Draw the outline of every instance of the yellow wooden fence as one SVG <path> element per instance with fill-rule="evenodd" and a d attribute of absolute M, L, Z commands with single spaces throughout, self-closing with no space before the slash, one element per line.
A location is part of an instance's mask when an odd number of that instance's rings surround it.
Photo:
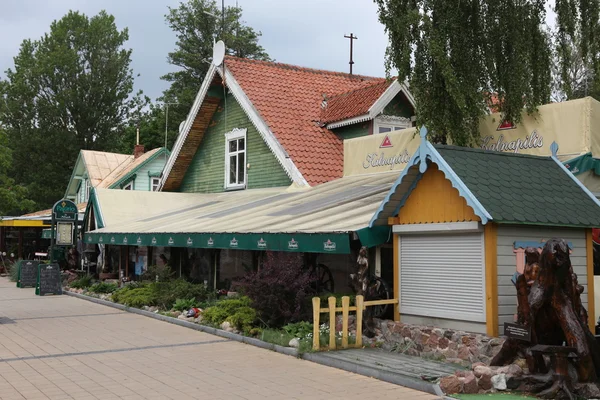
<path fill-rule="evenodd" d="M 336 312 L 342 312 L 342 333 L 341 348 L 345 349 L 351 347 L 348 342 L 348 318 L 350 312 L 356 312 L 356 338 L 354 347 L 362 347 L 362 336 L 363 312 L 367 307 L 372 306 L 398 303 L 397 299 L 382 300 L 364 301 L 363 295 L 356 295 L 355 306 L 350 306 L 350 300 L 349 296 L 342 297 L 342 307 L 336 307 L 336 298 L 332 296 L 328 298 L 328 308 L 321 308 L 321 299 L 318 297 L 312 297 L 313 309 L 313 350 L 320 350 L 320 314 L 325 313 L 329 313 L 329 350 L 335 350 L 337 346 L 336 341 Z"/>

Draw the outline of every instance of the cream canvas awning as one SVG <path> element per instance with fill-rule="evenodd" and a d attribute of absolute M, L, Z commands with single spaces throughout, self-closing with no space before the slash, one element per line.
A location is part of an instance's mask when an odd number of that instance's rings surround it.
<path fill-rule="evenodd" d="M 211 194 L 130 191 L 99 189 L 95 190 L 93 202 L 96 213 L 100 215 L 105 227 L 85 234 L 85 242 L 121 245 L 133 245 L 214 248 L 232 248 L 252 250 L 267 250 L 350 253 L 350 233 L 356 232 L 363 245 L 371 246 L 388 241 L 389 227 L 367 228 L 371 218 L 397 177 L 397 172 L 386 173 L 342 178 L 313 188 L 299 189 L 294 187 L 282 188 L 255 189 Z"/>

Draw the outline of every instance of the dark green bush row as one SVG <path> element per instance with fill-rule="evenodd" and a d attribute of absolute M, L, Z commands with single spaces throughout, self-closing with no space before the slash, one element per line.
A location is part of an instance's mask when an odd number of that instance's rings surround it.
<path fill-rule="evenodd" d="M 156 306 L 169 311 L 174 306 L 178 299 L 189 300 L 194 300 L 195 303 L 206 301 L 214 297 L 214 293 L 201 284 L 193 284 L 181 279 L 171 281 L 147 283 L 129 285 L 113 293 L 113 301 L 129 306 L 138 308 L 145 305 L 150 306 Z"/>

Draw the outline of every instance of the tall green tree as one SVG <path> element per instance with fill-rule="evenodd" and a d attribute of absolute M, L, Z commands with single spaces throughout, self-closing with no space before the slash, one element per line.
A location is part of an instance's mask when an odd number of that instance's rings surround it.
<path fill-rule="evenodd" d="M 12 153 L 8 145 L 8 138 L 6 133 L 0 125 L 0 218 L 3 216 L 9 216 L 20 215 L 24 213 L 30 212 L 35 210 L 35 203 L 28 199 L 28 190 L 22 185 L 15 183 L 14 179 L 10 178 L 9 174 L 12 164 Z"/>
<path fill-rule="evenodd" d="M 549 101 L 551 86 L 551 50 L 549 36 L 543 25 L 545 21 L 545 2 L 541 0 L 374 0 L 378 6 L 379 18 L 384 25 L 390 41 L 386 55 L 386 70 L 397 69 L 399 79 L 408 80 L 416 101 L 418 123 L 426 125 L 435 134 L 435 140 L 442 141 L 450 140 L 459 146 L 472 144 L 479 138 L 478 123 L 492 104 L 503 113 L 506 118 L 516 123 L 520 122 L 524 106 L 531 114 L 538 106 Z"/>
<path fill-rule="evenodd" d="M 269 56 L 263 47 L 258 43 L 261 33 L 246 25 L 242 18 L 242 9 L 238 7 L 226 6 L 223 15 L 222 10 L 215 0 L 189 0 L 181 2 L 177 8 L 169 8 L 169 13 L 165 16 L 167 24 L 176 34 L 177 39 L 175 51 L 169 53 L 167 59 L 170 64 L 177 67 L 176 71 L 164 75 L 161 79 L 168 81 L 171 85 L 164 93 L 160 101 L 170 103 L 168 120 L 169 130 L 169 136 L 177 136 L 179 123 L 185 119 L 206 74 L 210 66 L 214 41 L 223 40 L 226 46 L 226 54 L 239 57 L 262 60 L 269 60 Z M 165 108 L 162 107 L 163 119 Z"/>
<path fill-rule="evenodd" d="M 555 77 L 557 97 L 568 100 L 583 97 L 590 95 L 600 100 L 600 0 L 556 0 L 555 5 L 556 18 L 555 47 Z"/>
<path fill-rule="evenodd" d="M 141 97 L 132 95 L 134 78 L 131 66 L 131 50 L 123 47 L 128 38 L 128 29 L 117 30 L 114 17 L 103 11 L 91 18 L 81 13 L 70 11 L 67 15 L 51 24 L 50 31 L 38 40 L 25 40 L 21 45 L 19 53 L 14 59 L 14 69 L 6 70 L 6 79 L 0 86 L 0 123 L 5 125 L 13 155 L 12 174 L 16 181 L 26 186 L 32 198 L 39 207 L 46 207 L 61 198 L 80 149 L 111 151 L 118 146 L 122 130 L 133 112 L 145 104 Z"/>

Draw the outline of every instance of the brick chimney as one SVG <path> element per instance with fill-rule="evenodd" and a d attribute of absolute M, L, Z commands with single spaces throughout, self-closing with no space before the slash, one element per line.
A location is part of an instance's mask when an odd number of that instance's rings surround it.
<path fill-rule="evenodd" d="M 138 144 L 134 146 L 134 159 L 136 159 L 145 153 L 145 149 L 144 145 L 140 145 Z"/>
<path fill-rule="evenodd" d="M 137 127 L 136 136 L 136 144 L 134 147 L 134 159 L 136 159 L 138 158 L 145 153 L 145 150 L 144 145 L 140 145 L 139 142 L 139 126 Z"/>

